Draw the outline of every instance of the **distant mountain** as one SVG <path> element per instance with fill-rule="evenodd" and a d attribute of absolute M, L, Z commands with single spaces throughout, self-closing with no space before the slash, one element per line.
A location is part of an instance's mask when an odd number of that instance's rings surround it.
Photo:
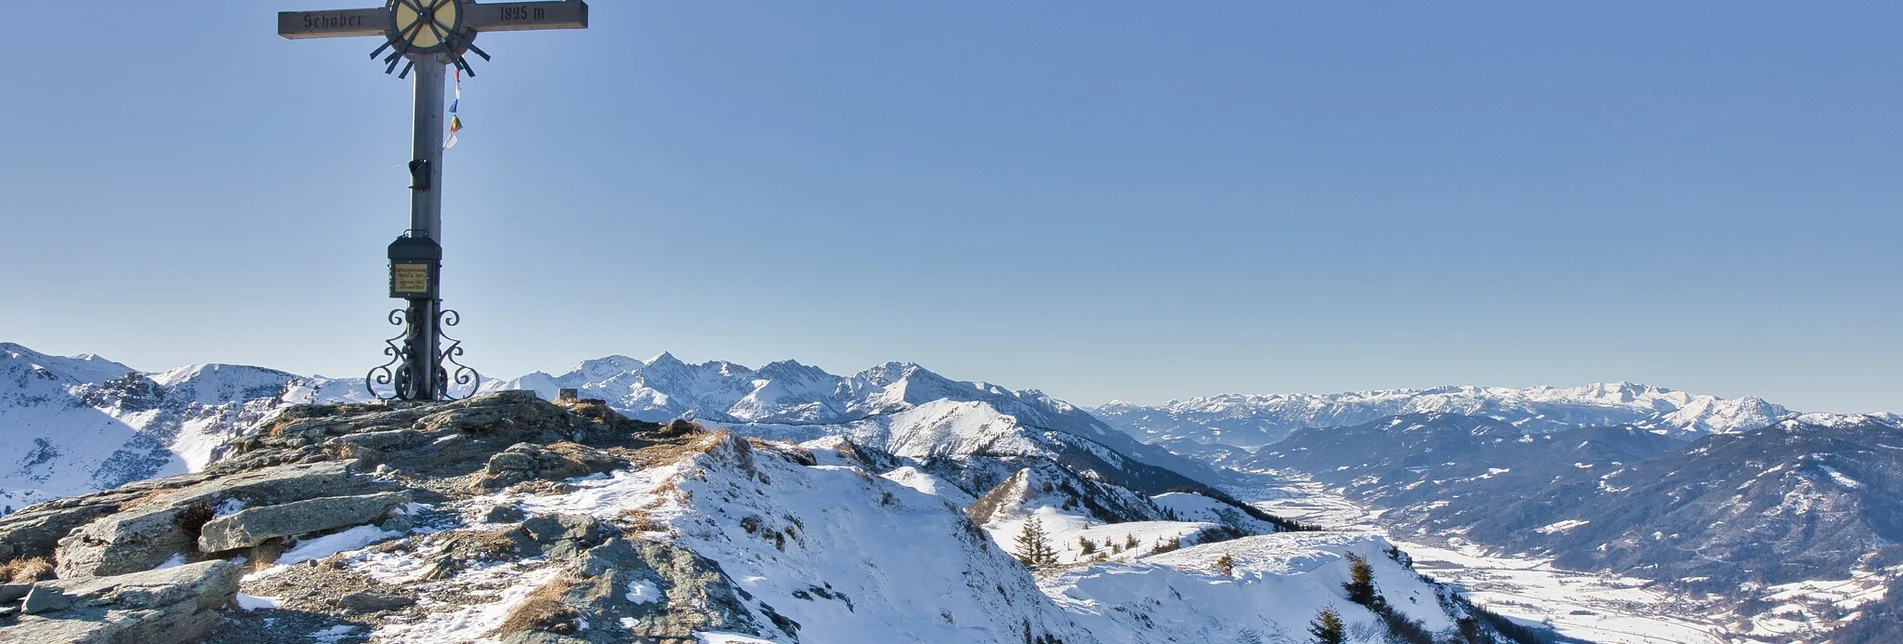
<path fill-rule="evenodd" d="M 559 376 L 538 372 L 508 382 L 484 381 L 484 390 L 527 389 L 552 399 L 560 388 L 574 388 L 638 419 L 662 421 L 686 417 L 756 435 L 803 441 L 833 434 L 907 458 L 952 460 L 979 455 L 993 459 L 983 468 L 965 468 L 973 494 L 981 494 L 1019 469 L 999 457 L 1055 459 L 1074 469 L 1076 476 L 1108 480 L 1151 494 L 1202 486 L 1222 478 L 1216 469 L 1140 442 L 1102 423 L 1080 408 L 1032 390 L 1016 391 L 990 384 L 953 381 L 914 364 L 892 362 L 845 377 L 787 360 L 755 369 L 728 362 L 688 364 L 664 353 L 647 362 L 617 355 L 585 362 Z M 270 369 L 229 365 L 198 365 L 150 374 L 95 356 L 57 357 L 12 344 L 0 344 L 0 425 L 6 433 L 0 449 L 0 504 L 17 507 L 48 498 L 104 489 L 135 480 L 194 471 L 211 462 L 218 447 L 290 404 L 366 400 L 362 379 L 308 378 Z"/>
<path fill-rule="evenodd" d="M 0 431 L 5 431 L 0 456 L 0 503 L 17 508 L 43 499 L 110 488 L 131 481 L 185 472 L 206 465 L 214 448 L 285 404 L 351 398 L 349 388 L 324 379 L 299 377 L 281 371 L 230 365 L 195 365 L 158 373 L 141 373 L 125 365 L 91 355 L 69 357 L 49 356 L 12 343 L 0 343 Z"/>
<path fill-rule="evenodd" d="M 1522 389 L 1451 386 L 1420 390 L 1404 389 L 1327 394 L 1218 395 L 1152 406 L 1115 401 L 1091 410 L 1099 419 L 1148 443 L 1163 445 L 1181 453 L 1203 452 L 1208 444 L 1253 449 L 1278 441 L 1301 428 L 1353 426 L 1400 414 L 1439 413 L 1492 418 L 1533 433 L 1588 426 L 1629 425 L 1684 438 L 1757 429 L 1794 415 L 1790 410 L 1755 397 L 1725 398 L 1622 382 L 1567 388 L 1539 387 Z"/>
<path fill-rule="evenodd" d="M 913 363 L 888 362 L 845 377 L 792 361 L 775 362 L 756 369 L 722 360 L 690 365 L 665 352 L 647 362 L 619 355 L 587 361 L 558 376 L 539 372 L 507 382 L 491 383 L 486 389 L 525 389 L 553 399 L 561 388 L 576 388 L 584 398 L 598 398 L 631 417 L 654 422 L 686 417 L 762 436 L 803 441 L 826 435 L 845 435 L 860 443 L 908 458 L 947 457 L 978 454 L 1027 455 L 1062 452 L 1093 453 L 1107 464 L 1128 457 L 1204 483 L 1217 483 L 1224 476 L 1215 468 L 1138 441 L 1100 421 L 1085 410 L 1034 390 L 1012 390 L 989 383 L 953 381 Z"/>
<path fill-rule="evenodd" d="M 1711 435 L 1685 443 L 1637 427 L 1581 428 L 1527 435 L 1505 421 L 1448 414 L 1415 414 L 1348 427 L 1301 430 L 1239 464 L 1246 469 L 1300 471 L 1371 505 L 1389 509 L 1381 518 L 1398 532 L 1433 539 L 1452 535 L 1507 551 L 1545 553 L 1567 569 L 1612 571 L 1667 582 L 1695 597 L 1724 598 L 1697 612 L 1730 616 L 1735 632 L 1784 633 L 1808 642 L 1841 621 L 1857 618 L 1856 607 L 1880 597 L 1903 566 L 1903 452 L 1903 424 L 1896 415 L 1801 415 L 1752 431 Z"/>

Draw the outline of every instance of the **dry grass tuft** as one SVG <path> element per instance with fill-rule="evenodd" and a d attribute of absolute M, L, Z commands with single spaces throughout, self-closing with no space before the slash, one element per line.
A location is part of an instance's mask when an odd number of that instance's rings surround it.
<path fill-rule="evenodd" d="M 504 621 L 492 635 L 502 638 L 512 635 L 539 631 L 563 634 L 571 634 L 579 631 L 578 619 L 581 614 L 562 600 L 575 581 L 559 577 L 529 593 L 523 601 L 510 611 Z"/>
<path fill-rule="evenodd" d="M 621 514 L 626 523 L 628 533 L 632 534 L 658 532 L 665 532 L 668 528 L 654 519 L 647 511 L 640 509 L 628 509 Z"/>
<path fill-rule="evenodd" d="M 47 557 L 37 557 L 17 559 L 0 564 L 0 580 L 4 580 L 8 583 L 20 584 L 55 579 L 54 567 Z"/>

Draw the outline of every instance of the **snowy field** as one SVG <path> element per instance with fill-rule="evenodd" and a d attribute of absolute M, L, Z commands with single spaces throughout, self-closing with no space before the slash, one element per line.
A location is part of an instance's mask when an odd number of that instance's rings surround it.
<path fill-rule="evenodd" d="M 1355 528 L 1383 535 L 1414 557 L 1416 570 L 1464 588 L 1472 600 L 1500 614 L 1529 622 L 1549 622 L 1559 633 L 1567 637 L 1609 644 L 1722 644 L 1757 640 L 1722 635 L 1727 630 L 1712 621 L 1684 613 L 1690 599 L 1646 587 L 1646 580 L 1561 570 L 1544 560 L 1490 555 L 1470 544 L 1428 545 L 1390 534 L 1377 523 L 1381 511 L 1367 509 L 1313 481 L 1297 480 L 1253 490 L 1234 490 L 1240 498 L 1249 499 L 1264 510 L 1293 519 L 1338 529 Z"/>

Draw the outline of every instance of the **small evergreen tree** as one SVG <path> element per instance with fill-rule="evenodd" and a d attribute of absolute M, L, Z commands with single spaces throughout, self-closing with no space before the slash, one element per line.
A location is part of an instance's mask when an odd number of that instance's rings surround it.
<path fill-rule="evenodd" d="M 1081 554 L 1088 555 L 1095 553 L 1097 547 L 1095 542 L 1085 537 L 1079 536 L 1079 543 Z"/>
<path fill-rule="evenodd" d="M 1056 557 L 1047 533 L 1042 527 L 1040 520 L 1034 517 L 1026 521 L 1016 539 L 1016 555 L 1020 562 L 1027 566 L 1036 567 L 1055 563 Z"/>
<path fill-rule="evenodd" d="M 1234 572 L 1234 564 L 1233 557 L 1228 553 L 1224 553 L 1215 563 L 1218 570 L 1225 576 L 1233 576 Z"/>
<path fill-rule="evenodd" d="M 1354 553 L 1348 553 L 1344 556 L 1349 560 L 1351 576 L 1350 581 L 1344 583 L 1343 587 L 1349 600 L 1366 607 L 1373 608 L 1379 600 L 1373 582 L 1373 574 L 1372 567 L 1366 559 Z"/>
<path fill-rule="evenodd" d="M 1331 608 L 1323 608 L 1309 627 L 1309 633 L 1315 637 L 1316 644 L 1342 644 L 1344 640 L 1344 626 L 1338 614 Z"/>
<path fill-rule="evenodd" d="M 1135 549 L 1139 546 L 1139 542 L 1134 538 L 1133 534 L 1126 534 L 1126 539 L 1124 545 L 1125 550 Z"/>

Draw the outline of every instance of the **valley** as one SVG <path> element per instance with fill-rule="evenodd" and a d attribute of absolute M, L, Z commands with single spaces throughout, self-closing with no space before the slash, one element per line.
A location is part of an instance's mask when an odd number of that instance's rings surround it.
<path fill-rule="evenodd" d="M 1859 573 L 1846 580 L 1810 580 L 1781 585 L 1766 593 L 1779 607 L 1764 614 L 1741 617 L 1718 596 L 1697 597 L 1644 578 L 1564 569 L 1554 565 L 1553 558 L 1503 553 L 1457 536 L 1438 538 L 1419 528 L 1397 530 L 1392 509 L 1371 508 L 1346 496 L 1343 489 L 1324 484 L 1298 471 L 1257 472 L 1247 477 L 1248 484 L 1229 487 L 1227 491 L 1270 513 L 1333 530 L 1364 532 L 1383 537 L 1413 557 L 1414 569 L 1439 581 L 1456 585 L 1477 604 L 1525 623 L 1550 625 L 1560 636 L 1604 644 L 1768 644 L 1796 641 L 1819 641 L 1860 614 L 1856 610 L 1886 597 L 1886 574 Z"/>
<path fill-rule="evenodd" d="M 1416 534 L 1414 539 L 1391 533 L 1381 520 L 1382 510 L 1371 509 L 1297 472 L 1252 475 L 1253 485 L 1230 492 L 1271 513 L 1333 529 L 1362 531 L 1383 536 L 1413 557 L 1415 570 L 1462 588 L 1472 600 L 1490 610 L 1529 623 L 1548 622 L 1561 636 L 1605 644 L 1723 644 L 1734 641 L 1714 634 L 1724 632 L 1719 626 L 1684 615 L 1684 599 L 1640 579 L 1555 569 L 1550 560 L 1489 554 L 1479 546 L 1456 539 L 1446 543 L 1429 543 Z"/>

